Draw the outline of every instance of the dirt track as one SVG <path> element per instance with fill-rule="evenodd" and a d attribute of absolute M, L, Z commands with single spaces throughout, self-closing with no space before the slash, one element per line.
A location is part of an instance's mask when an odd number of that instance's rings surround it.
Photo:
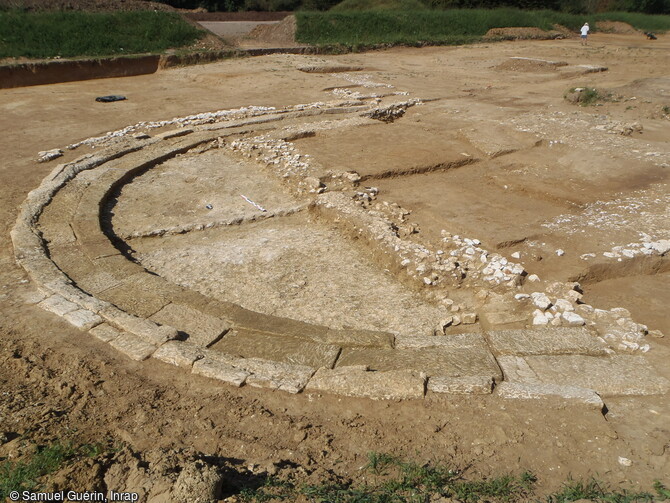
<path fill-rule="evenodd" d="M 439 247 L 442 228 L 481 239 L 487 247 L 519 251 L 523 265 L 544 280 L 566 281 L 583 275 L 585 299 L 596 307 L 626 306 L 635 320 L 670 334 L 667 262 L 651 274 L 642 267 L 622 268 L 615 257 L 599 269 L 589 269 L 589 253 L 601 254 L 639 239 L 639 231 L 667 240 L 668 124 L 662 108 L 669 105 L 668 38 L 649 43 L 638 35 L 595 35 L 585 50 L 577 40 L 505 43 L 454 48 L 400 49 L 339 57 L 272 56 L 163 71 L 154 75 L 0 91 L 4 127 L 0 227 L 7 238 L 22 200 L 53 168 L 35 161 L 37 152 L 66 145 L 138 122 L 251 105 L 280 107 L 325 100 L 333 88 L 365 93 L 371 90 L 339 73 L 302 73 L 298 66 L 342 64 L 364 68 L 370 82 L 383 82 L 426 101 L 392 124 L 371 125 L 353 132 L 343 129 L 297 140 L 296 146 L 329 170 L 357 169 L 365 184 L 378 186 L 380 199 L 395 202 L 408 209 L 421 230 L 414 238 Z M 670 483 L 669 396 L 610 397 L 607 417 L 588 409 L 552 402 L 506 401 L 494 396 L 463 397 L 431 395 L 422 402 L 380 402 L 307 393 L 295 396 L 249 388 L 233 389 L 152 361 L 136 364 L 25 301 L 34 290 L 14 259 L 10 240 L 5 239 L 2 255 L 0 409 L 4 431 L 39 443 L 67 437 L 82 443 L 110 438 L 145 453 L 155 448 L 189 449 L 216 457 L 237 474 L 239 484 L 245 485 L 269 472 L 306 481 L 359 478 L 368 451 L 386 451 L 422 461 L 439 461 L 472 466 L 470 473 L 488 475 L 531 468 L 539 477 L 541 490 L 553 490 L 569 476 L 597 475 L 608 482 L 647 489 L 656 478 Z M 611 89 L 622 95 L 621 101 L 581 109 L 562 100 L 566 89 L 585 85 Z M 569 62 L 562 68 L 500 69 L 511 55 Z M 655 338 L 648 358 L 668 378 L 668 340 Z M 480 160 L 454 169 L 423 170 L 461 160 L 465 154 Z M 129 96 L 126 102 L 95 104 L 95 96 L 114 93 Z M 576 64 L 605 65 L 608 72 L 585 74 Z M 0 456 L 23 454 L 17 442 L 0 447 Z M 644 128 L 626 137 L 617 130 L 638 122 Z M 80 477 L 82 489 L 100 474 Z M 469 303 L 475 291 L 454 293 Z M 82 149 L 64 154 L 66 161 L 82 154 Z M 632 466 L 622 466 L 619 456 L 632 460 Z M 223 495 L 233 494 L 237 488 L 228 485 Z"/>

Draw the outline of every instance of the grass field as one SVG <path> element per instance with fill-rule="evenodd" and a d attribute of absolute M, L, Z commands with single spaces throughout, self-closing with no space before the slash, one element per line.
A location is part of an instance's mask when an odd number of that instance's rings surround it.
<path fill-rule="evenodd" d="M 69 12 L 53 12 L 31 13 L 13 10 L 0 12 L 0 58 L 11 57 L 46 58 L 54 57 L 105 56 L 126 54 L 153 53 L 189 45 L 201 37 L 203 33 L 186 22 L 179 16 L 173 13 L 144 11 L 103 13 Z"/>
<path fill-rule="evenodd" d="M 419 10 L 397 10 L 386 7 L 377 9 L 347 10 L 338 9 L 325 12 L 296 12 L 298 27 L 296 37 L 299 42 L 316 45 L 339 45 L 352 48 L 381 44 L 404 44 L 408 45 L 433 44 L 458 44 L 477 41 L 491 28 L 519 27 L 535 27 L 545 30 L 551 30 L 554 24 L 560 24 L 576 32 L 587 18 L 597 32 L 597 22 L 607 20 L 626 22 L 639 29 L 646 31 L 662 32 L 670 30 L 670 16 L 618 12 L 597 14 L 592 16 L 576 15 L 547 10 L 527 11 L 509 8 L 489 10 L 481 9 Z M 365 4 L 360 0 L 350 2 L 352 6 Z"/>

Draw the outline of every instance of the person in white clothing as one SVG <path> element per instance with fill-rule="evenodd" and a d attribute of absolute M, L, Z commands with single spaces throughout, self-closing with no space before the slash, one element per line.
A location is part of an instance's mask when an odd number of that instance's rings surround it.
<path fill-rule="evenodd" d="M 583 45 L 587 45 L 587 40 L 589 29 L 589 25 L 590 24 L 586 23 L 582 26 L 581 31 L 581 44 Z"/>

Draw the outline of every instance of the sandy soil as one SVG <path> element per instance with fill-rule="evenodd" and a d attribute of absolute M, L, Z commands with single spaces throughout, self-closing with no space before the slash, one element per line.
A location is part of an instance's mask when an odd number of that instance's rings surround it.
<path fill-rule="evenodd" d="M 419 225 L 418 241 L 438 244 L 444 227 L 481 239 L 488 248 L 519 252 L 526 269 L 545 279 L 565 280 L 586 274 L 585 295 L 596 306 L 624 305 L 637 320 L 670 333 L 665 306 L 670 299 L 668 272 L 619 267 L 616 257 L 607 262 L 601 254 L 639 240 L 642 232 L 656 239 L 669 238 L 667 208 L 669 172 L 667 74 L 670 38 L 649 42 L 639 35 L 594 35 L 585 49 L 577 39 L 506 43 L 447 48 L 401 49 L 325 58 L 277 55 L 168 70 L 149 76 L 71 83 L 0 91 L 0 115 L 6 127 L 0 141 L 4 156 L 0 171 L 0 229 L 5 237 L 0 253 L 0 384 L 1 458 L 21 459 L 39 445 L 61 440 L 124 443 L 144 457 L 161 448 L 210 456 L 226 474 L 222 499 L 273 474 L 305 481 L 365 480 L 361 469 L 368 451 L 390 452 L 423 462 L 438 461 L 468 468 L 468 477 L 531 469 L 538 475 L 540 492 L 555 490 L 568 478 L 595 475 L 609 483 L 647 490 L 656 478 L 670 484 L 670 402 L 667 396 L 609 398 L 607 415 L 563 403 L 507 401 L 491 396 L 458 397 L 430 395 L 422 402 L 378 402 L 313 394 L 290 395 L 249 388 L 233 389 L 153 361 L 136 364 L 28 302 L 34 289 L 14 260 L 8 235 L 22 200 L 54 167 L 35 162 L 38 151 L 56 148 L 137 122 L 250 105 L 283 106 L 331 99 L 333 87 L 364 93 L 388 91 L 389 87 L 370 88 L 348 75 L 298 72 L 301 65 L 336 64 L 364 67 L 369 79 L 426 100 L 392 125 L 388 138 L 370 126 L 370 138 L 332 130 L 295 143 L 329 169 L 355 169 L 380 189 L 379 199 L 401 203 Z M 584 109 L 568 103 L 562 97 L 567 89 L 586 85 L 618 91 L 624 98 Z M 497 67 L 514 56 L 566 61 L 566 66 L 541 72 L 502 70 Z M 83 489 L 101 480 L 110 464 L 103 461 L 69 478 Z M 648 356 L 661 374 L 669 377 L 667 338 L 656 340 Z M 462 153 L 478 161 L 422 175 L 420 167 L 452 164 Z M 101 94 L 125 94 L 129 100 L 105 105 L 93 102 Z M 608 265 L 589 276 L 589 252 Z M 581 64 L 608 66 L 607 72 L 585 74 Z M 191 200 L 200 211 L 208 186 Z M 89 151 L 83 148 L 65 153 L 66 161 Z M 627 136 L 626 125 L 643 125 Z M 180 193 L 184 209 L 189 199 Z M 633 462 L 624 467 L 620 456 Z"/>

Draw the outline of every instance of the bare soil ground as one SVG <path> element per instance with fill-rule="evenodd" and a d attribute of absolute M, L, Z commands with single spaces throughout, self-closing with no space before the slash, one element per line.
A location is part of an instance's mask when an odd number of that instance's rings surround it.
<path fill-rule="evenodd" d="M 53 487 L 133 489 L 133 481 L 162 480 L 200 456 L 224 474 L 223 490 L 216 497 L 235 501 L 240 488 L 260 483 L 270 474 L 302 482 L 367 480 L 361 469 L 369 451 L 388 452 L 421 462 L 436 461 L 467 468 L 466 476 L 487 476 L 530 469 L 538 475 L 540 493 L 556 490 L 569 477 L 597 476 L 608 483 L 646 490 L 657 479 L 670 484 L 670 401 L 667 395 L 607 398 L 608 414 L 558 401 L 505 400 L 495 396 L 427 395 L 424 401 L 387 402 L 308 393 L 292 395 L 247 387 L 236 389 L 155 362 L 135 363 L 28 302 L 35 291 L 23 270 L 15 264 L 9 233 L 22 200 L 54 167 L 35 162 L 37 152 L 60 147 L 138 122 L 251 105 L 280 107 L 322 101 L 348 93 L 403 92 L 424 101 L 394 123 L 330 130 L 294 141 L 297 148 L 331 172 L 355 169 L 363 178 L 362 184 L 378 186 L 380 201 L 394 202 L 409 210 L 420 231 L 412 238 L 439 248 L 442 228 L 480 239 L 488 249 L 518 252 L 524 267 L 545 281 L 581 278 L 586 300 L 597 307 L 625 306 L 637 321 L 670 334 L 667 260 L 653 270 L 625 261 L 624 251 L 644 235 L 657 240 L 670 237 L 667 214 L 670 151 L 668 147 L 668 37 L 650 43 L 638 35 L 592 35 L 589 47 L 580 47 L 578 39 L 516 42 L 462 47 L 388 50 L 364 54 L 324 57 L 278 55 L 166 70 L 155 75 L 1 90 L 0 115 L 6 127 L 0 139 L 4 162 L 0 166 L 0 230 L 5 237 L 0 253 L 0 435 L 0 458 L 24 459 L 39 446 L 57 441 L 122 443 L 127 446 L 120 454 L 85 462 L 46 481 Z M 138 178 L 119 201 L 119 217 L 132 231 L 165 218 L 195 219 L 204 204 L 228 205 L 225 195 L 258 186 L 251 172 L 207 186 L 209 166 L 202 165 L 204 181 L 198 184 L 197 165 L 183 161 Z M 309 290 L 304 278 L 280 275 L 305 265 L 286 260 L 266 281 L 283 287 L 277 299 L 298 285 L 297 302 L 313 316 L 323 310 Z M 581 108 L 562 99 L 566 89 L 583 86 L 614 90 L 622 99 Z M 654 340 L 648 358 L 660 374 L 670 378 L 668 337 Z M 295 224 L 289 222 L 267 252 L 290 257 L 296 250 Z M 556 69 L 541 63 L 533 70 L 500 67 L 513 56 L 569 63 Z M 366 68 L 362 73 L 304 73 L 297 68 L 318 65 Z M 193 233 L 165 245 L 169 252 L 185 245 L 203 248 L 203 235 Z M 236 237 L 215 236 L 224 264 L 237 257 L 226 247 Z M 312 253 L 323 255 L 311 275 L 328 277 L 328 254 L 314 246 Z M 243 285 L 235 301 L 258 302 L 253 286 Z M 122 93 L 129 100 L 108 104 L 94 103 L 95 96 Z M 342 285 L 331 292 L 344 309 L 360 292 L 345 298 Z M 257 195 L 281 206 L 292 202 L 271 193 Z M 607 66 L 607 72 L 588 73 L 582 64 Z M 201 268 L 200 287 L 216 278 Z M 65 161 L 81 155 L 87 147 L 65 152 Z M 147 187 L 162 187 L 164 200 Z M 388 286 L 391 301 L 403 300 Z M 356 270 L 365 281 L 379 281 Z M 271 309 L 286 309 L 273 299 Z M 384 296 L 372 292 L 375 303 Z"/>

